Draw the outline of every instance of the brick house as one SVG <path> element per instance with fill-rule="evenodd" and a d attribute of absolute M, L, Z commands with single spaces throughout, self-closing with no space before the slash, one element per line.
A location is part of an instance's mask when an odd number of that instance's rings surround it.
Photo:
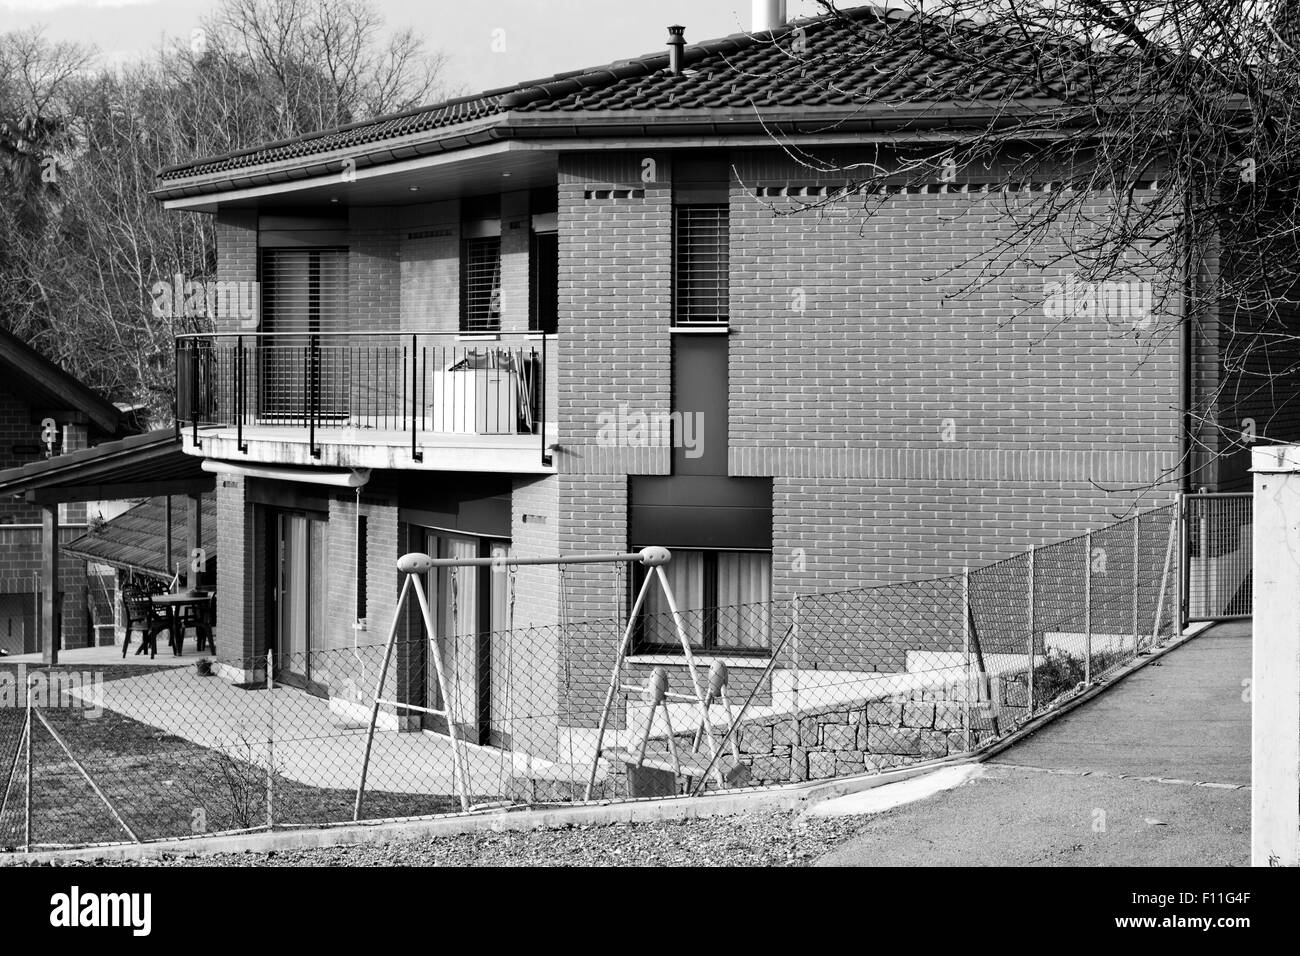
<path fill-rule="evenodd" d="M 1100 320 L 1061 321 L 1016 306 L 1026 286 L 1066 280 L 1070 270 L 1008 276 L 960 296 L 971 260 L 1006 230 L 993 172 L 901 189 L 870 219 L 843 203 L 801 212 L 800 206 L 843 186 L 843 175 L 817 174 L 774 138 L 847 162 L 896 160 L 912 120 L 861 108 L 814 69 L 782 72 L 790 26 L 686 46 L 675 29 L 666 51 L 162 170 L 155 196 L 169 208 L 216 217 L 220 293 L 259 307 L 217 309 L 217 335 L 184 339 L 178 349 L 178 417 L 186 450 L 218 474 L 218 652 L 254 672 L 269 649 L 286 677 L 334 698 L 356 691 L 347 649 L 382 642 L 397 596 L 396 556 L 413 549 L 447 557 L 614 552 L 655 544 L 673 549 L 672 580 L 686 609 L 745 604 L 953 572 L 1102 525 L 1134 505 L 1165 505 L 1188 478 L 1184 386 L 1215 371 L 1177 335 L 1147 335 Z M 515 627 L 626 615 L 631 584 L 616 567 L 569 568 L 562 593 L 556 568 L 522 568 L 512 578 L 469 569 L 429 582 L 478 739 L 492 742 L 496 683 L 490 632 Z M 580 729 L 594 726 L 611 648 L 576 645 L 531 648 L 532 704 Z M 761 667 L 771 635 L 714 617 L 693 630 L 701 654 Z M 801 36 L 831 64 L 853 35 L 837 20 L 801 21 Z M 640 660 L 675 660 L 650 633 L 636 647 Z M 407 677 L 403 692 L 413 704 L 433 698 L 424 678 Z M 961 114 L 936 105 L 932 123 L 960 135 Z M 907 83 L 912 77 L 865 70 L 861 83 Z M 421 674 L 418 642 L 398 671 Z"/>
<path fill-rule="evenodd" d="M 83 449 L 118 434 L 127 424 L 127 417 L 118 408 L 6 331 L 0 329 L 0 471 Z M 42 507 L 25 499 L 0 497 L 0 648 L 11 654 L 33 653 L 42 649 L 43 639 L 38 622 L 42 580 Z M 92 641 L 88 604 L 92 596 L 85 563 L 64 561 L 57 576 L 64 647 L 86 646 Z M 64 544 L 85 531 L 87 519 L 86 503 L 60 504 L 58 539 Z"/>

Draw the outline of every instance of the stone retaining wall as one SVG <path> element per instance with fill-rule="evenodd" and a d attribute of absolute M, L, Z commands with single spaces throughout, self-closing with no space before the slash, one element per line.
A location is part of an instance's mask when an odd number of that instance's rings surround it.
<path fill-rule="evenodd" d="M 749 769 L 748 785 L 764 785 L 848 776 L 961 753 L 968 749 L 965 725 L 967 686 L 962 682 L 892 695 L 882 699 L 846 702 L 823 708 L 743 721 L 739 735 L 740 762 Z M 993 718 L 997 718 L 999 731 L 1004 733 L 1027 718 L 1027 687 L 1024 672 L 990 678 L 992 705 L 973 703 L 970 708 L 970 744 L 971 748 L 993 736 Z M 650 742 L 648 752 L 657 756 L 667 752 L 663 738 Z M 689 750 L 691 739 L 682 734 L 677 741 L 683 752 Z"/>

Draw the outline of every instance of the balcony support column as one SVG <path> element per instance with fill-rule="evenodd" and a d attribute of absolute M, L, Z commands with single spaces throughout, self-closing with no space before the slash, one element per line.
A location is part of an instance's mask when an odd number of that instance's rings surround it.
<path fill-rule="evenodd" d="M 42 634 L 42 662 L 48 665 L 58 665 L 61 646 L 61 623 L 59 585 L 59 503 L 46 503 L 41 506 L 42 524 L 40 575 L 41 593 L 40 619 Z"/>

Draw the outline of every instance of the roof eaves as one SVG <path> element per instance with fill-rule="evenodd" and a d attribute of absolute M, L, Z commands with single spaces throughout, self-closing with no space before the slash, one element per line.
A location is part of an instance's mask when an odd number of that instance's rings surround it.
<path fill-rule="evenodd" d="M 168 200 L 315 178 L 339 174 L 345 161 L 352 160 L 358 170 L 386 164 L 385 155 L 399 161 L 481 144 L 500 138 L 494 132 L 507 124 L 511 114 L 502 113 L 492 117 L 476 119 L 463 124 L 412 134 L 402 138 L 342 148 L 331 152 L 259 166 L 221 170 L 190 178 L 170 180 L 150 191 L 149 195 L 156 200 Z"/>
<path fill-rule="evenodd" d="M 6 365 L 41 391 L 64 397 L 70 406 L 83 413 L 106 435 L 116 435 L 123 417 L 118 408 L 91 388 L 9 332 L 0 330 L 0 365 Z"/>
<path fill-rule="evenodd" d="M 591 137 L 604 131 L 643 136 L 681 134 L 702 127 L 720 135 L 761 130 L 776 132 L 842 131 L 846 134 L 864 129 L 909 128 L 921 123 L 945 125 L 954 130 L 990 118 L 1037 111 L 1058 104 L 1055 100 L 1024 100 L 1015 105 L 991 104 L 987 100 L 935 103 L 904 110 L 889 105 L 837 107 L 745 107 L 662 109 L 502 113 L 468 131 L 460 126 L 441 129 L 432 139 L 427 132 L 400 144 L 388 143 L 362 151 L 353 148 L 314 158 L 311 167 L 288 161 L 275 166 L 217 172 L 199 179 L 175 181 L 151 191 L 152 198 L 165 201 L 321 178 L 339 172 L 332 165 L 351 158 L 359 170 L 441 152 L 453 152 L 495 140 L 551 137 Z"/>
<path fill-rule="evenodd" d="M 0 495 L 15 495 L 56 482 L 62 474 L 84 467 L 98 467 L 108 465 L 119 459 L 149 454 L 179 443 L 174 430 L 169 428 L 154 431 L 94 446 L 51 458 L 33 462 L 0 472 Z"/>

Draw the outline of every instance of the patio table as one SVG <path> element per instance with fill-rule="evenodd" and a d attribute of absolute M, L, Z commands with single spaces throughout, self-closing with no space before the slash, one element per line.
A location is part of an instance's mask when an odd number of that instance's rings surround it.
<path fill-rule="evenodd" d="M 188 607 L 206 605 L 215 599 L 215 592 L 181 592 L 151 595 L 150 600 L 154 606 L 162 608 L 168 617 L 169 643 L 177 657 L 183 652 L 183 632 L 180 626 L 182 619 L 181 612 Z M 210 626 L 205 624 L 196 626 L 198 650 L 203 651 L 205 631 L 208 646 L 216 653 Z"/>

